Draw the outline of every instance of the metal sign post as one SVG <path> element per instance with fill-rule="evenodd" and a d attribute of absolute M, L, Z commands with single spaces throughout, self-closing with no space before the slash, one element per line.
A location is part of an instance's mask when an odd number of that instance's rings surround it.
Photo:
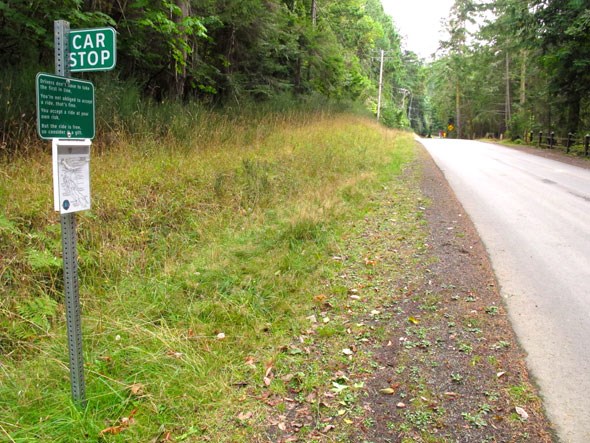
<path fill-rule="evenodd" d="M 82 336 L 77 263 L 77 251 L 76 218 L 75 213 L 60 214 L 62 237 L 62 247 L 64 274 L 68 346 L 69 350 L 70 369 L 71 391 L 73 400 L 82 407 L 86 405 L 85 393 L 84 366 L 82 343 Z M 70 77 L 69 64 L 69 45 L 68 41 L 69 29 L 69 22 L 62 20 L 54 21 L 55 57 L 56 75 Z"/>

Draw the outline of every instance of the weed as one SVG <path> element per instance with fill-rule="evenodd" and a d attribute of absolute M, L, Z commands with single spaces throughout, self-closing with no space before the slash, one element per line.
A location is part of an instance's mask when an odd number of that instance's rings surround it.
<path fill-rule="evenodd" d="M 471 344 L 467 343 L 460 343 L 458 346 L 459 351 L 466 354 L 471 354 L 473 350 L 473 346 Z"/>
<path fill-rule="evenodd" d="M 457 373 L 451 373 L 450 377 L 453 383 L 462 384 L 464 379 L 464 378 L 461 374 Z"/>
<path fill-rule="evenodd" d="M 491 305 L 493 306 L 488 306 L 485 308 L 485 312 L 488 314 L 493 316 L 498 314 L 499 312 L 499 308 L 496 306 Z"/>
<path fill-rule="evenodd" d="M 470 425 L 476 427 L 476 428 L 485 427 L 488 425 L 484 418 L 483 418 L 481 413 L 473 414 L 463 412 L 461 415 Z"/>
<path fill-rule="evenodd" d="M 507 388 L 509 394 L 512 400 L 516 404 L 524 404 L 535 401 L 536 398 L 534 394 L 533 394 L 528 386 L 524 384 L 514 385 Z"/>
<path fill-rule="evenodd" d="M 511 346 L 510 342 L 504 341 L 499 341 L 491 346 L 492 349 L 495 350 L 506 349 L 510 347 Z"/>
<path fill-rule="evenodd" d="M 410 411 L 406 412 L 405 417 L 408 422 L 415 428 L 421 431 L 426 431 L 427 427 L 433 424 L 433 413 L 430 411 L 420 410 L 415 411 Z"/>
<path fill-rule="evenodd" d="M 498 400 L 499 398 L 499 393 L 495 391 L 485 391 L 484 394 L 488 399 L 489 401 L 494 402 Z"/>

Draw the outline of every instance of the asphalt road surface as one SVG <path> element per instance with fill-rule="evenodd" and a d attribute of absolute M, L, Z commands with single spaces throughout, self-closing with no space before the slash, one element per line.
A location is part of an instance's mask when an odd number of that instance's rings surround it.
<path fill-rule="evenodd" d="M 496 145 L 478 142 L 444 139 L 421 139 L 424 145 L 446 177 L 458 198 L 473 221 L 488 251 L 507 306 L 511 322 L 522 346 L 528 354 L 527 363 L 540 388 L 549 418 L 555 426 L 559 437 L 563 443 L 590 443 L 590 170 Z"/>

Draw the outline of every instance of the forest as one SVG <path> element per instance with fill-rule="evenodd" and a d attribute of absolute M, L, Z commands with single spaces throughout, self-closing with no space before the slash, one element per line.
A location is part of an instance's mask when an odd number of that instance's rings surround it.
<path fill-rule="evenodd" d="M 552 131 L 562 136 L 568 133 L 583 135 L 590 127 L 590 103 L 588 96 L 590 85 L 590 4 L 584 0 L 497 0 L 489 1 L 456 0 L 447 20 L 448 38 L 440 44 L 442 56 L 429 65 L 432 105 L 440 119 L 448 118 L 455 128 L 455 136 L 461 138 L 481 137 L 490 134 L 522 139 L 529 131 Z"/>
<path fill-rule="evenodd" d="M 0 89 L 0 152 L 9 155 L 40 143 L 36 135 L 34 80 L 36 72 L 53 72 L 53 20 L 69 20 L 72 29 L 111 26 L 118 32 L 117 66 L 113 72 L 78 74 L 96 83 L 98 140 L 132 132 L 136 115 L 156 111 L 163 103 L 193 104 L 223 112 L 255 108 L 264 103 L 281 108 L 316 105 L 322 102 L 356 103 L 372 113 L 377 114 L 380 54 L 384 51 L 381 121 L 389 127 L 410 128 L 423 136 L 450 128 L 449 137 L 472 138 L 488 136 L 517 138 L 536 130 L 583 134 L 590 126 L 590 104 L 587 95 L 590 84 L 590 9 L 586 0 L 457 0 L 444 18 L 447 34 L 433 60 L 423 60 L 404 47 L 393 17 L 386 15 L 379 0 L 64 0 L 0 0 L 0 59 L 3 71 Z"/>
<path fill-rule="evenodd" d="M 408 103 L 402 90 L 419 89 L 421 78 L 414 75 L 423 67 L 414 55 L 401 50 L 399 36 L 390 17 L 385 14 L 379 0 L 245 0 L 241 1 L 147 0 L 76 0 L 56 1 L 44 0 L 0 2 L 0 57 L 4 70 L 0 99 L 5 104 L 0 111 L 0 140 L 4 151 L 13 152 L 28 143 L 35 143 L 34 80 L 35 72 L 53 72 L 53 20 L 69 20 L 71 29 L 111 26 L 117 30 L 117 65 L 114 71 L 76 75 L 94 81 L 96 88 L 98 138 L 114 133 L 133 131 L 133 116 L 164 103 L 196 103 L 205 108 L 225 112 L 255 107 L 262 103 L 273 103 L 275 107 L 305 106 L 310 103 L 333 102 L 360 103 L 376 113 L 381 50 L 385 51 L 382 115 L 385 124 L 398 127 L 410 126 L 401 102 Z"/>

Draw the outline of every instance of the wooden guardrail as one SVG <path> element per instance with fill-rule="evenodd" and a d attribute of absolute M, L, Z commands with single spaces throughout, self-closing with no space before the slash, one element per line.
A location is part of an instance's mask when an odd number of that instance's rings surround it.
<path fill-rule="evenodd" d="M 586 157 L 590 155 L 590 134 L 587 134 L 583 137 L 577 137 L 572 133 L 568 133 L 566 137 L 557 137 L 554 131 L 546 132 L 540 131 L 536 137 L 531 130 L 526 136 L 526 143 L 535 144 L 539 147 L 542 147 L 552 149 L 564 148 L 566 153 L 575 152 L 583 153 Z"/>

